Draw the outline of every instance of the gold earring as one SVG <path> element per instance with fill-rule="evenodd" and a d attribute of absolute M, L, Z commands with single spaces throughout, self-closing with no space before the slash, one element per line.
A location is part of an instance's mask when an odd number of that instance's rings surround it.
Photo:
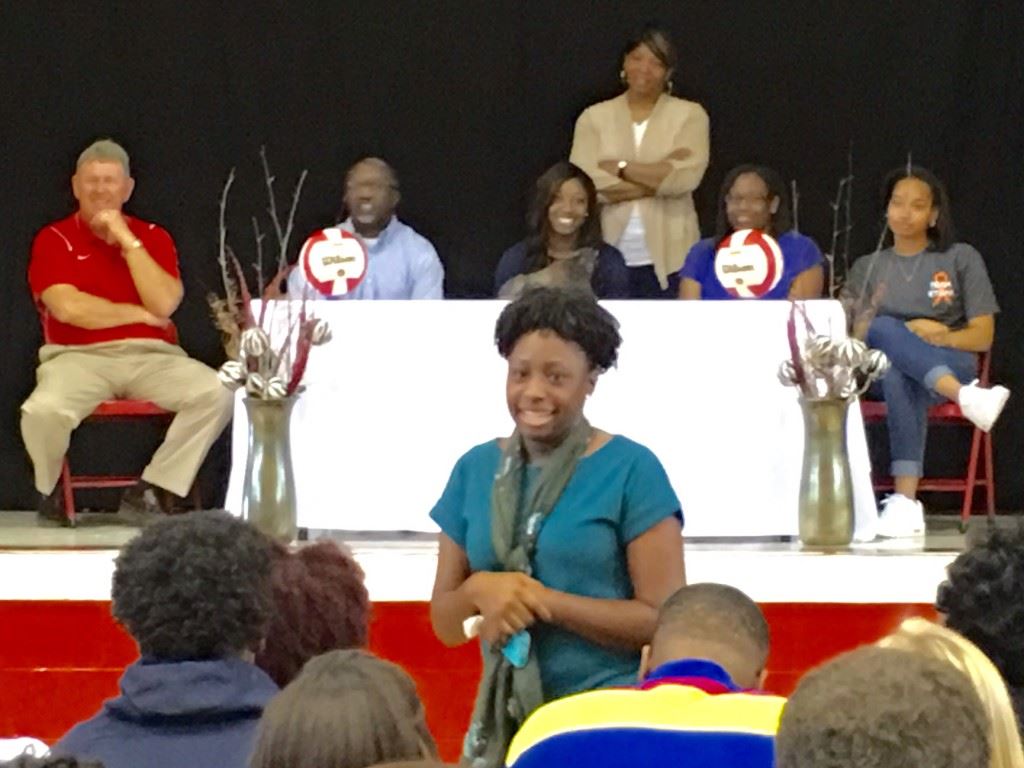
<path fill-rule="evenodd" d="M 673 90 L 673 81 L 670 79 L 666 81 L 666 83 L 665 92 L 671 94 Z"/>
<path fill-rule="evenodd" d="M 619 77 L 621 85 L 628 85 L 628 83 L 624 69 L 621 69 Z"/>

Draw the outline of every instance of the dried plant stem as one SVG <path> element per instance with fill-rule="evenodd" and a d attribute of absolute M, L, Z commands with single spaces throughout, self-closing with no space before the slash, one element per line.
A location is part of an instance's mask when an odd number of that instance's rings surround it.
<path fill-rule="evenodd" d="M 799 199 L 800 197 L 797 182 L 794 178 L 790 183 L 791 187 L 792 209 L 792 223 L 794 231 L 799 232 Z"/>
<path fill-rule="evenodd" d="M 235 180 L 235 169 L 232 168 L 223 187 L 219 204 L 219 245 L 218 262 L 220 266 L 225 292 L 225 296 L 229 307 L 236 307 L 239 300 L 229 277 L 227 254 L 227 243 L 226 208 L 229 191 Z"/>

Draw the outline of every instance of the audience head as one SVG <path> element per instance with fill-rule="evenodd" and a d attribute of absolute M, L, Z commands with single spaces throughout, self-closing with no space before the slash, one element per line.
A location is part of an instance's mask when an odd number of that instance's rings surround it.
<path fill-rule="evenodd" d="M 756 688 L 762 684 L 769 648 L 769 628 L 761 610 L 746 594 L 730 586 L 714 583 L 700 583 L 683 587 L 666 600 L 660 610 L 653 640 L 642 663 L 641 674 L 645 674 L 663 664 L 683 658 L 702 658 L 715 662 L 724 668 L 736 684 L 744 688 Z"/>
<path fill-rule="evenodd" d="M 935 174 L 923 167 L 905 165 L 892 171 L 885 177 L 882 187 L 882 199 L 885 205 L 887 230 L 884 242 L 891 245 L 894 235 L 914 238 L 924 233 L 936 250 L 945 251 L 954 243 L 955 235 L 948 194 L 945 185 Z"/>
<path fill-rule="evenodd" d="M 985 708 L 990 725 L 991 768 L 1024 768 L 1024 756 L 1013 707 L 1005 685 L 997 669 L 978 647 L 954 631 L 920 618 L 913 618 L 905 621 L 895 633 L 879 641 L 879 647 L 898 649 L 931 657 L 951 664 L 968 677 Z"/>
<path fill-rule="evenodd" d="M 104 763 L 97 761 L 81 761 L 74 757 L 58 756 L 43 756 L 39 757 L 27 754 L 22 754 L 8 761 L 0 762 L 0 768 L 104 768 Z"/>
<path fill-rule="evenodd" d="M 967 677 L 948 662 L 901 650 L 868 646 L 841 655 L 805 675 L 784 708 L 776 741 L 776 763 L 779 768 L 906 768 L 910 765 L 931 768 L 978 768 L 989 765 L 988 723 L 983 706 Z"/>
<path fill-rule="evenodd" d="M 557 446 L 580 420 L 586 399 L 593 392 L 599 374 L 614 365 L 621 340 L 617 320 L 590 295 L 581 291 L 550 288 L 532 288 L 504 308 L 496 324 L 495 337 L 499 352 L 508 362 L 506 389 L 507 405 L 521 435 L 537 446 Z"/>
<path fill-rule="evenodd" d="M 573 238 L 574 248 L 592 247 L 599 248 L 602 243 L 601 221 L 598 212 L 597 192 L 593 182 L 587 174 L 575 165 L 562 161 L 549 168 L 537 181 L 533 200 L 527 218 L 529 232 L 528 249 L 531 258 L 527 268 L 528 273 L 543 268 L 549 262 L 548 245 L 552 233 Z"/>
<path fill-rule="evenodd" d="M 620 79 L 629 91 L 637 97 L 650 99 L 672 89 L 672 76 L 677 64 L 677 53 L 670 36 L 665 30 L 653 25 L 648 25 L 627 41 L 622 51 Z"/>
<path fill-rule="evenodd" d="M 270 541 L 252 526 L 224 512 L 195 512 L 166 518 L 146 528 L 122 550 L 116 561 L 112 587 L 112 613 L 138 643 L 141 655 L 167 661 L 221 658 L 255 650 L 264 636 L 270 608 Z"/>
<path fill-rule="evenodd" d="M 727 174 L 720 189 L 716 233 L 716 241 L 720 241 L 733 231 L 748 229 L 759 229 L 777 237 L 793 228 L 788 189 L 780 174 L 773 169 L 762 165 L 744 164 L 733 168 Z"/>
<path fill-rule="evenodd" d="M 1010 526 L 993 528 L 986 538 L 975 543 L 957 557 L 947 569 L 947 579 L 938 589 L 936 607 L 944 616 L 945 625 L 959 633 L 979 647 L 993 663 L 1008 686 L 1019 716 L 1024 714 L 1024 524 L 1016 521 Z"/>
<path fill-rule="evenodd" d="M 345 182 L 344 205 L 356 228 L 360 233 L 367 232 L 369 237 L 375 236 L 387 225 L 394 213 L 400 200 L 399 182 L 396 174 L 388 163 L 377 157 L 367 157 L 356 162 L 347 172 Z"/>
<path fill-rule="evenodd" d="M 426 725 L 424 711 L 413 681 L 400 667 L 360 650 L 331 651 L 308 662 L 297 678 L 279 693 L 265 709 L 259 727 L 251 768 L 362 768 L 388 762 L 437 758 L 436 745 Z"/>
<path fill-rule="evenodd" d="M 129 199 L 134 188 L 134 181 L 130 175 L 129 156 L 122 146 L 109 139 L 102 139 L 91 144 L 78 157 L 75 173 L 72 177 L 72 190 L 79 207 L 80 216 L 87 224 L 102 210 L 120 210 Z"/>
<path fill-rule="evenodd" d="M 272 543 L 272 586 L 273 602 L 265 643 L 254 660 L 281 688 L 289 683 L 309 659 L 331 650 L 364 647 L 367 641 L 370 605 L 362 570 L 349 553 L 328 539 L 293 549 L 277 541 Z"/>

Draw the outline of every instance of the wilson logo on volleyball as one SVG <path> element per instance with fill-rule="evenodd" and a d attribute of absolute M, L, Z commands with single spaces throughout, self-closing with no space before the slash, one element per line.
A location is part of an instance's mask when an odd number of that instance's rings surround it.
<path fill-rule="evenodd" d="M 715 273 L 718 280 L 728 293 L 738 298 L 761 298 L 770 292 L 779 282 L 782 276 L 784 265 L 783 255 L 777 241 L 762 231 L 749 229 L 734 232 L 719 244 L 715 257 Z"/>
<path fill-rule="evenodd" d="M 317 232 L 308 238 L 300 252 L 300 263 L 307 281 L 322 295 L 330 297 L 342 296 L 354 290 L 366 275 L 367 255 L 364 244 L 356 235 L 338 227 L 331 227 Z"/>

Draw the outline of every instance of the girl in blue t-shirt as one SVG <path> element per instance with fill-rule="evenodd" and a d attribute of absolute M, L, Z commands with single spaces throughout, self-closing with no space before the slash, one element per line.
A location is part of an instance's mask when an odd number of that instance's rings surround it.
<path fill-rule="evenodd" d="M 740 165 L 728 173 L 721 187 L 716 235 L 700 241 L 690 249 L 680 273 L 680 299 L 727 299 L 738 298 L 723 285 L 716 270 L 716 254 L 720 243 L 735 231 L 752 229 L 764 231 L 777 241 L 783 257 L 782 277 L 768 290 L 750 297 L 773 299 L 814 299 L 822 296 L 824 277 L 820 250 L 813 240 L 792 229 L 790 206 L 786 186 L 777 172 L 767 167 L 755 165 Z"/>
<path fill-rule="evenodd" d="M 466 748 L 468 757 L 505 753 L 494 740 L 509 739 L 532 709 L 553 698 L 600 687 L 631 684 L 636 678 L 642 647 L 651 640 L 660 604 L 684 583 L 680 503 L 660 462 L 649 449 L 622 436 L 591 427 L 582 413 L 601 373 L 615 364 L 620 340 L 616 320 L 587 293 L 543 287 L 531 289 L 503 310 L 494 332 L 500 354 L 509 362 L 505 397 L 516 428 L 510 437 L 491 440 L 469 450 L 457 463 L 431 516 L 441 529 L 436 577 L 431 602 L 431 620 L 436 636 L 449 647 L 465 643 L 477 630 L 483 643 L 484 673 Z"/>

